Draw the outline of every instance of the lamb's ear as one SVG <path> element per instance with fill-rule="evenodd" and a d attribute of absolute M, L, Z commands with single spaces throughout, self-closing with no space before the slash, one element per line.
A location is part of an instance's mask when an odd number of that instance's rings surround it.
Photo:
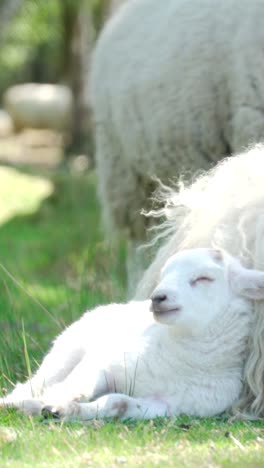
<path fill-rule="evenodd" d="M 264 272 L 257 270 L 247 269 L 239 265 L 236 265 L 229 268 L 229 281 L 232 288 L 235 292 L 246 298 L 256 300 L 264 300 Z"/>

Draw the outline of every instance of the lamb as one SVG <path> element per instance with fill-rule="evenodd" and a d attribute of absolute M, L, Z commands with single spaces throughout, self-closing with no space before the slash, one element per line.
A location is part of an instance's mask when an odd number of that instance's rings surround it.
<path fill-rule="evenodd" d="M 145 299 L 157 284 L 162 266 L 170 256 L 181 250 L 206 246 L 223 249 L 236 258 L 247 268 L 264 269 L 264 145 L 258 144 L 247 149 L 243 152 L 223 160 L 214 168 L 206 173 L 199 176 L 190 184 L 186 184 L 182 181 L 175 187 L 169 188 L 163 187 L 160 196 L 164 204 L 164 208 L 151 214 L 163 217 L 163 221 L 158 228 L 156 234 L 156 240 L 160 240 L 161 244 L 152 263 L 146 271 L 137 289 L 135 299 Z M 254 316 L 253 327 L 249 345 L 249 352 L 245 367 L 243 394 L 237 410 L 241 415 L 252 417 L 264 417 L 264 302 L 260 301 L 254 305 Z"/>
<path fill-rule="evenodd" d="M 264 300 L 264 272 L 246 269 L 234 258 L 223 251 L 207 248 L 198 248 L 179 252 L 168 259 L 162 270 L 159 282 L 149 300 L 103 306 L 85 314 L 58 337 L 33 378 L 22 384 L 18 384 L 10 395 L 1 400 L 1 405 L 18 408 L 28 414 L 41 414 L 67 420 L 77 419 L 82 420 L 110 417 L 123 419 L 132 418 L 150 419 L 159 416 L 176 416 L 182 413 L 197 416 L 211 416 L 230 410 L 238 399 L 242 389 L 243 367 L 247 352 L 247 344 L 252 320 L 253 300 Z"/>
<path fill-rule="evenodd" d="M 168 185 L 171 178 L 177 177 L 183 172 L 191 175 L 202 169 L 209 169 L 223 157 L 240 151 L 249 144 L 261 141 L 264 136 L 264 87 L 263 83 L 264 67 L 263 53 L 264 31 L 262 24 L 264 13 L 264 2 L 260 0 L 173 0 L 130 0 L 123 5 L 108 23 L 99 38 L 93 57 L 90 81 L 91 103 L 95 119 L 96 161 L 99 183 L 98 189 L 102 207 L 105 229 L 110 233 L 126 235 L 130 243 L 132 267 L 140 272 L 142 266 L 135 267 L 135 259 L 141 261 L 142 253 L 136 254 L 135 248 L 146 241 L 146 230 L 151 220 L 140 215 L 142 208 L 149 210 L 151 194 L 156 187 L 153 175 Z M 133 275 L 128 280 L 133 283 Z"/>

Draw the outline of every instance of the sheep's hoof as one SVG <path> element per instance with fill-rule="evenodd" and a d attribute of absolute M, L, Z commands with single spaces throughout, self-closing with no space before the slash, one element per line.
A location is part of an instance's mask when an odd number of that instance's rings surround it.
<path fill-rule="evenodd" d="M 42 409 L 41 413 L 43 418 L 46 419 L 55 419 L 57 420 L 61 418 L 60 412 L 54 408 L 50 406 L 46 406 Z"/>

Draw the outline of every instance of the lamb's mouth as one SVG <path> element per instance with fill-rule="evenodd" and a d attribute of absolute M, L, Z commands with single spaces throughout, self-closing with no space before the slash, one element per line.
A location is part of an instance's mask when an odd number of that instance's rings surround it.
<path fill-rule="evenodd" d="M 151 311 L 152 311 L 155 317 L 169 316 L 172 315 L 177 314 L 181 311 L 181 307 L 177 307 L 169 309 L 165 309 L 161 310 L 155 309 L 151 307 Z"/>

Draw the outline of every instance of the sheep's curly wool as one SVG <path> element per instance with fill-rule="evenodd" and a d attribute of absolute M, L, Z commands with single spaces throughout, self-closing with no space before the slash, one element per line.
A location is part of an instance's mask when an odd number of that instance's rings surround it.
<path fill-rule="evenodd" d="M 164 183 L 183 172 L 209 168 L 222 157 L 241 150 L 246 145 L 264 138 L 264 87 L 263 83 L 264 69 L 263 51 L 264 35 L 263 21 L 264 13 L 264 0 L 165 0 L 130 0 L 122 6 L 109 22 L 99 38 L 93 58 L 91 77 L 91 98 L 96 124 L 96 158 L 99 181 L 99 189 L 105 226 L 110 231 L 126 230 L 130 239 L 144 240 L 147 220 L 140 216 L 141 207 L 147 208 L 147 200 L 154 187 L 152 176 L 157 175 Z"/>
<path fill-rule="evenodd" d="M 246 266 L 264 269 L 264 145 L 259 144 L 238 155 L 226 159 L 221 162 L 212 170 L 200 176 L 189 186 L 182 183 L 175 189 L 164 188 L 159 198 L 164 200 L 165 208 L 153 214 L 157 216 L 165 216 L 166 220 L 161 224 L 156 235 L 156 239 L 163 239 L 163 244 L 157 252 L 156 257 L 144 276 L 138 288 L 136 298 L 142 298 L 147 297 L 157 283 L 161 268 L 167 258 L 177 251 L 188 248 L 207 246 L 211 246 L 223 248 L 242 262 Z M 245 368 L 244 388 L 240 403 L 237 408 L 241 413 L 264 417 L 264 305 L 263 301 L 255 305 L 255 318 L 249 348 L 249 353 Z"/>

